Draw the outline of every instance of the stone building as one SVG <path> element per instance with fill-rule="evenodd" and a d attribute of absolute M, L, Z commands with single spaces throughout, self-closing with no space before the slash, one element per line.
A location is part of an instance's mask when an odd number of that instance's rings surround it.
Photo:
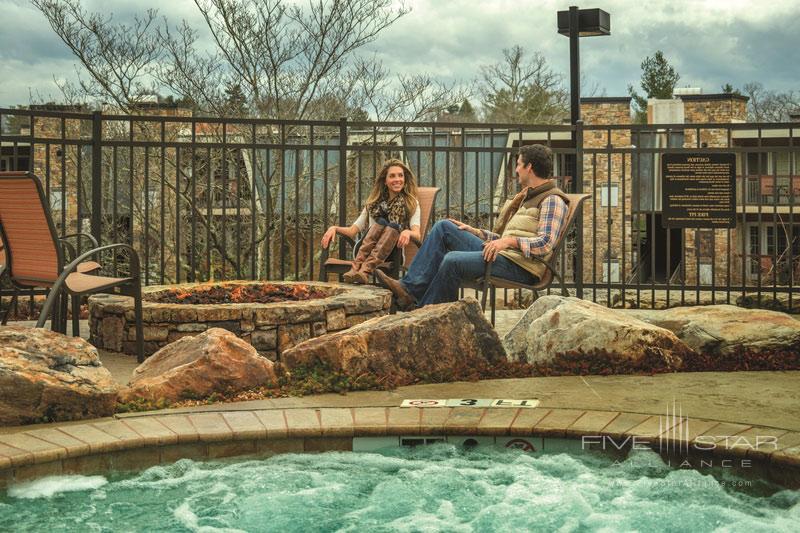
<path fill-rule="evenodd" d="M 784 125 L 746 127 L 746 97 L 734 94 L 702 94 L 697 90 L 678 90 L 672 100 L 651 100 L 648 105 L 648 125 L 630 126 L 630 98 L 599 98 L 582 100 L 582 113 L 585 124 L 583 170 L 584 191 L 593 194 L 593 201 L 584 209 L 584 283 L 604 283 L 694 285 L 719 287 L 760 284 L 764 286 L 796 284 L 800 275 L 800 227 L 794 214 L 800 206 L 800 179 L 797 169 L 798 130 Z M 661 148 L 730 148 L 736 155 L 736 227 L 731 229 L 668 229 L 663 227 L 661 196 Z"/>

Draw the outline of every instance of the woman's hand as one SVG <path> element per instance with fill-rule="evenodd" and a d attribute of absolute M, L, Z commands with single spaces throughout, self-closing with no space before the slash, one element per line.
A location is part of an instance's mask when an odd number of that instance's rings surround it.
<path fill-rule="evenodd" d="M 330 226 L 323 235 L 321 240 L 321 244 L 323 248 L 328 248 L 331 242 L 334 238 L 336 234 L 338 227 L 336 226 Z"/>
<path fill-rule="evenodd" d="M 409 244 L 412 235 L 412 231 L 410 229 L 406 229 L 401 232 L 397 242 L 397 247 L 402 248 Z"/>
<path fill-rule="evenodd" d="M 467 231 L 472 234 L 483 239 L 481 231 L 467 224 L 452 218 L 447 219 L 456 225 L 459 230 Z"/>

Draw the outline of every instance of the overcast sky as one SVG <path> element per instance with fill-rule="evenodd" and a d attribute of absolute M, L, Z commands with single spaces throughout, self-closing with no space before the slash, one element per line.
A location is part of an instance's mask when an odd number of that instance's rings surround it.
<path fill-rule="evenodd" d="M 716 93 L 725 82 L 739 88 L 749 81 L 760 81 L 766 88 L 779 91 L 800 90 L 800 32 L 796 31 L 800 13 L 800 0 L 747 1 L 743 0 L 706 1 L 696 0 L 604 0 L 580 7 L 599 7 L 611 13 L 612 36 L 581 38 L 581 65 L 587 88 L 595 83 L 609 96 L 626 96 L 629 82 L 638 86 L 641 59 L 661 49 L 680 74 L 679 86 L 701 87 L 705 93 Z M 568 39 L 556 33 L 556 12 L 569 6 L 571 2 L 551 0 L 405 0 L 412 12 L 398 21 L 363 51 L 377 54 L 392 71 L 402 73 L 428 72 L 446 81 L 475 79 L 481 65 L 500 60 L 504 48 L 519 44 L 527 50 L 543 52 L 555 70 L 563 73 L 568 83 L 569 54 Z M 70 53 L 52 31 L 41 14 L 25 0 L 0 0 L 4 20 L 0 34 L 0 106 L 28 104 L 30 91 L 58 99 L 53 78 L 74 78 L 75 62 Z M 192 0 L 159 1 L 155 0 L 84 0 L 85 7 L 115 14 L 121 21 L 152 6 L 176 24 L 183 17 L 199 29 L 203 26 Z"/>

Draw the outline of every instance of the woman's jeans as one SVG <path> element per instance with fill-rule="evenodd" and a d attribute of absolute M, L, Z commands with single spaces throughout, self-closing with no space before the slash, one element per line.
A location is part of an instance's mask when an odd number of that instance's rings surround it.
<path fill-rule="evenodd" d="M 465 230 L 461 230 L 449 220 L 443 220 L 436 223 L 427 236 L 411 264 L 407 273 L 400 281 L 406 289 L 416 300 L 419 306 L 431 304 L 456 301 L 462 280 L 474 280 L 483 276 L 486 264 L 483 258 L 483 240 Z M 534 275 L 515 264 L 505 257 L 498 255 L 492 267 L 492 276 L 527 284 L 532 284 L 537 280 Z"/>

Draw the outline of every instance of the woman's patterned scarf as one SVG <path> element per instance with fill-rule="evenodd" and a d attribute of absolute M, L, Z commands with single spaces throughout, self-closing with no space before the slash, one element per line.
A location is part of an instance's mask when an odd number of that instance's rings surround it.
<path fill-rule="evenodd" d="M 368 211 L 371 217 L 375 220 L 379 218 L 383 218 L 394 224 L 397 224 L 405 229 L 408 224 L 408 216 L 405 201 L 405 197 L 402 193 L 397 195 L 392 199 L 388 199 L 388 194 L 384 193 L 377 201 L 368 206 Z"/>

